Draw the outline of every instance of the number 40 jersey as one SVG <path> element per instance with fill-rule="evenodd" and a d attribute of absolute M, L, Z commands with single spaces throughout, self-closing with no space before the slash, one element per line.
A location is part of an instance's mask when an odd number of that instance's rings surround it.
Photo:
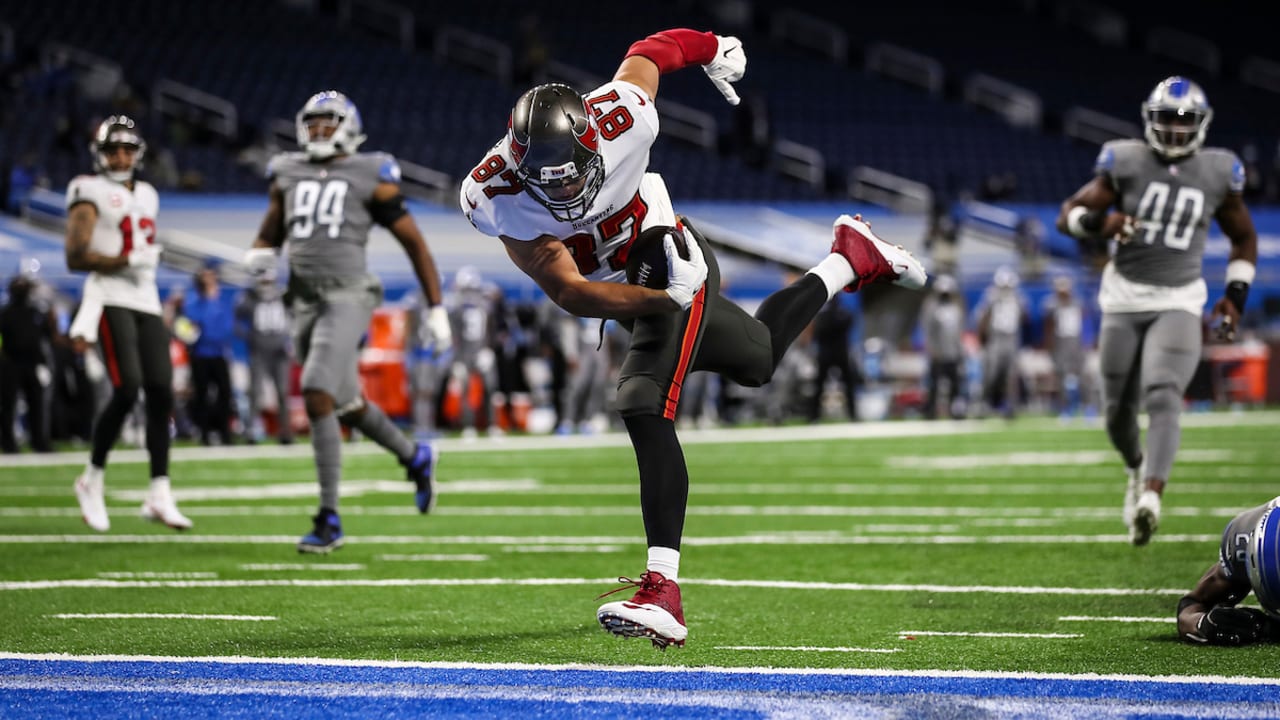
<path fill-rule="evenodd" d="M 676 219 L 666 187 L 659 175 L 647 172 L 650 147 L 658 135 L 659 119 L 653 102 L 640 88 L 626 81 L 611 81 L 584 95 L 588 109 L 597 117 L 598 144 L 604 170 L 603 185 L 580 221 L 561 221 L 526 193 L 516 175 L 509 134 L 495 145 L 465 179 L 460 192 L 460 207 L 478 231 L 493 237 L 503 236 L 524 242 L 550 235 L 562 241 L 573 257 L 581 275 L 592 281 L 624 282 L 627 250 L 642 231 L 656 225 L 675 226 Z"/>
<path fill-rule="evenodd" d="M 1115 140 L 1102 146 L 1094 172 L 1105 179 L 1118 195 L 1118 209 L 1138 220 L 1133 238 L 1117 247 L 1115 256 L 1105 269 L 1099 299 L 1103 312 L 1135 312 L 1180 309 L 1199 315 L 1208 296 L 1202 273 L 1202 260 L 1210 221 L 1228 195 L 1242 193 L 1244 182 L 1244 166 L 1231 151 L 1209 147 L 1175 163 L 1163 160 L 1146 143 L 1136 140 Z"/>
<path fill-rule="evenodd" d="M 291 273 L 304 277 L 335 277 L 363 275 L 367 270 L 366 247 L 373 221 L 368 209 L 375 189 L 381 182 L 400 183 L 400 167 L 393 156 L 379 152 L 338 156 L 323 162 L 312 162 L 302 151 L 277 154 L 268 165 L 267 178 L 277 184 L 284 197 L 285 236 L 288 241 Z"/>

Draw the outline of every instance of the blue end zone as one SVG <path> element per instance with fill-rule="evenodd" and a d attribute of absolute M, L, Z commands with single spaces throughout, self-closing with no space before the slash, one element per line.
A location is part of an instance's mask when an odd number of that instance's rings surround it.
<path fill-rule="evenodd" d="M 110 661 L 0 659 L 0 716 L 71 716 L 92 706 L 95 716 L 254 717 L 362 716 L 367 717 L 636 717 L 654 713 L 693 718 L 752 718 L 778 715 L 835 717 L 895 714 L 945 716 L 987 713 L 1025 717 L 1157 716 L 1171 718 L 1252 718 L 1280 716 L 1280 680 L 1244 683 L 1047 677 L 970 676 L 852 671 L 683 670 L 505 669 L 447 667 L 213 662 Z"/>

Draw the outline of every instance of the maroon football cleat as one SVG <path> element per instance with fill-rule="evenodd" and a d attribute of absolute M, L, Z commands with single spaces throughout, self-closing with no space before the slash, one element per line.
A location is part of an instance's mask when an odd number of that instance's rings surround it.
<path fill-rule="evenodd" d="M 626 585 L 601 595 L 598 599 L 631 587 L 640 587 L 630 600 L 606 603 L 598 609 L 597 618 L 604 630 L 622 637 L 648 637 L 656 647 L 664 651 L 668 645 L 684 646 L 687 630 L 684 622 L 680 590 L 677 583 L 654 571 L 646 571 L 639 580 L 622 577 L 618 580 Z"/>
<path fill-rule="evenodd" d="M 853 293 L 869 283 L 884 282 L 920 290 L 928 280 L 924 268 L 911 254 L 900 246 L 887 243 L 872 233 L 868 225 L 857 218 L 841 215 L 835 222 L 833 228 L 834 237 L 831 252 L 841 255 L 848 261 L 857 277 L 845 290 Z"/>

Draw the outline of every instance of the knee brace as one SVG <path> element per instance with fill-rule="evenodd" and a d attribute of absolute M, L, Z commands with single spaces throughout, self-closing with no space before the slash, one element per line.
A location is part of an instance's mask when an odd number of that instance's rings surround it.
<path fill-rule="evenodd" d="M 665 396 L 662 389 L 652 376 L 632 376 L 623 378 L 619 382 L 616 400 L 617 411 L 623 417 L 642 415 L 663 415 Z"/>

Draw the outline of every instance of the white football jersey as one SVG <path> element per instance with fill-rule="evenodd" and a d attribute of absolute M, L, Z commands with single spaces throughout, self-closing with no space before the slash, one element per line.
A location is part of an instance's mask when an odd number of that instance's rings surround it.
<path fill-rule="evenodd" d="M 158 195 L 153 185 L 135 179 L 132 192 L 124 185 L 99 175 L 81 175 L 73 179 L 67 188 L 66 205 L 68 209 L 82 201 L 95 205 L 98 215 L 90 243 L 90 250 L 101 255 L 116 256 L 141 243 L 157 244 L 156 219 L 158 212 Z M 121 307 L 158 315 L 161 311 L 154 268 L 126 268 L 114 273 L 90 272 L 84 286 L 84 304 Z"/>
<path fill-rule="evenodd" d="M 581 275 L 592 281 L 624 282 L 627 251 L 642 231 L 654 226 L 674 226 L 677 219 L 664 183 L 657 173 L 647 173 L 649 149 L 659 133 L 659 118 L 653 102 L 638 85 L 614 80 L 586 94 L 586 103 L 596 115 L 599 127 L 599 150 L 603 163 L 605 181 L 581 221 L 560 221 L 526 192 L 516 176 L 509 135 L 498 142 L 462 183 L 459 205 L 475 227 L 485 235 L 529 241 L 548 235 L 561 240 L 573 255 Z"/>

